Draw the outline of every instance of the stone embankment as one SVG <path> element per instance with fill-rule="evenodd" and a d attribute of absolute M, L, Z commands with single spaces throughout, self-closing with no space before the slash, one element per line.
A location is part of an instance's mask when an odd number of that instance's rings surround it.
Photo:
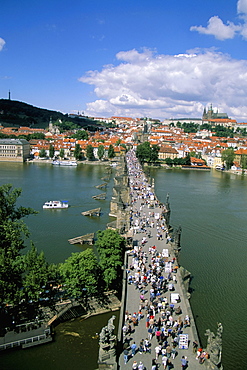
<path fill-rule="evenodd" d="M 154 186 L 149 184 L 135 156 L 134 152 L 130 151 L 126 156 L 127 166 L 123 162 L 117 169 L 110 212 L 117 218 L 113 225 L 107 225 L 118 229 L 120 233 L 126 237 L 128 248 L 125 255 L 123 278 L 122 302 L 118 335 L 118 351 L 114 358 L 103 356 L 106 360 L 99 362 L 99 369 L 132 369 L 139 364 L 139 369 L 153 370 L 156 362 L 158 368 L 180 368 L 185 356 L 189 368 L 193 370 L 203 367 L 212 369 L 221 368 L 221 345 L 216 350 L 213 342 L 209 352 L 201 349 L 200 355 L 196 354 L 200 344 L 192 312 L 190 307 L 188 290 L 190 274 L 178 264 L 178 256 L 180 248 L 180 238 L 181 230 L 172 233 L 172 229 L 169 224 L 170 215 L 169 198 L 168 196 L 165 206 L 159 202 L 154 192 Z M 217 333 L 218 342 L 222 342 L 220 328 Z M 214 337 L 213 333 L 208 333 L 210 340 L 214 342 Z M 210 362 L 209 356 L 214 357 L 214 363 Z"/>

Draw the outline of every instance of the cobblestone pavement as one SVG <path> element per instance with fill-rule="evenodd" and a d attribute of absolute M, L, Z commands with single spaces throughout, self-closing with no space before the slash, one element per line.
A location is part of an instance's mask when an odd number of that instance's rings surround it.
<path fill-rule="evenodd" d="M 162 324 L 160 328 L 165 330 L 170 329 L 176 332 L 176 335 L 168 335 L 167 340 L 167 345 L 173 347 L 174 336 L 181 343 L 176 346 L 176 353 L 175 358 L 166 354 L 163 355 L 170 358 L 166 367 L 163 366 L 161 353 L 157 359 L 157 369 L 180 369 L 182 356 L 186 356 L 188 363 L 188 369 L 195 370 L 193 369 L 205 368 L 196 358 L 196 354 L 193 350 L 193 342 L 198 339 L 196 330 L 190 306 L 181 276 L 174 253 L 173 246 L 162 213 L 164 206 L 160 205 L 153 192 L 153 188 L 148 184 L 146 179 L 132 160 L 129 175 L 132 201 L 131 212 L 132 217 L 131 222 L 134 233 L 133 242 L 135 247 L 128 254 L 126 309 L 129 315 L 133 317 L 134 312 L 138 315 L 138 311 L 141 309 L 142 317 L 135 326 L 131 323 L 134 332 L 123 336 L 122 344 L 128 348 L 128 360 L 126 364 L 124 362 L 124 355 L 122 351 L 119 360 L 119 368 L 128 370 L 131 369 L 135 360 L 139 366 L 141 360 L 146 370 L 152 370 L 152 362 L 156 357 L 156 353 L 155 349 L 158 343 L 155 333 L 150 341 L 149 352 L 140 352 L 139 347 L 140 341 L 149 337 L 147 326 L 147 321 L 148 313 L 154 316 L 155 323 L 161 320 Z M 167 304 L 159 309 L 151 310 L 150 304 L 152 307 L 150 291 L 152 288 L 152 279 L 155 279 L 155 293 L 159 292 L 161 296 L 155 296 L 153 303 L 156 303 L 167 300 Z M 177 334 L 176 330 L 174 324 L 177 320 L 183 323 L 180 333 L 188 338 L 188 347 L 182 348 L 182 336 Z M 145 288 L 145 293 L 143 293 L 143 284 L 128 283 L 131 275 L 134 281 L 136 276 L 142 276 L 140 279 L 144 282 L 143 275 L 148 276 Z M 174 304 L 174 309 L 169 316 L 172 294 L 179 294 L 180 300 Z M 157 288 L 158 276 L 162 275 L 164 282 L 162 288 Z M 137 349 L 134 356 L 131 355 L 131 346 L 134 341 L 137 345 Z M 185 319 L 187 315 L 189 318 L 189 326 L 185 326 Z M 177 314 L 174 312 L 180 305 L 181 313 Z M 149 316 L 149 323 L 152 324 L 152 317 Z M 127 319 L 124 324 L 130 324 Z M 149 310 L 145 309 L 148 304 Z M 158 238 L 157 233 L 162 236 Z M 141 294 L 145 295 L 142 299 Z"/>

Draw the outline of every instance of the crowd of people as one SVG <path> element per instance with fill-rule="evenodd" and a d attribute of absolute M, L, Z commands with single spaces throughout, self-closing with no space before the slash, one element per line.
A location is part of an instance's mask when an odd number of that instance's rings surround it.
<path fill-rule="evenodd" d="M 169 233 L 169 227 L 166 223 L 165 216 L 166 208 L 156 198 L 153 188 L 148 182 L 144 173 L 133 151 L 129 151 L 126 156 L 129 179 L 131 201 L 130 224 L 134 234 L 141 233 L 135 244 L 128 257 L 127 281 L 134 289 L 139 297 L 135 312 L 125 312 L 125 321 L 122 329 L 123 333 L 123 345 L 124 363 L 126 364 L 133 359 L 132 368 L 140 370 L 147 369 L 145 362 L 145 354 L 150 353 L 153 357 L 150 370 L 158 369 L 158 361 L 161 361 L 164 369 L 173 369 L 173 359 L 178 356 L 179 338 L 185 327 L 190 326 L 190 319 L 189 315 L 184 315 L 179 304 L 179 295 L 175 301 L 171 301 L 171 293 L 175 291 L 177 280 L 177 271 L 176 258 L 171 256 L 167 245 L 171 239 Z M 136 329 L 141 325 L 145 327 L 145 334 L 141 340 L 137 342 L 133 340 Z M 188 359 L 184 356 L 180 359 L 183 370 L 188 366 Z M 143 361 L 138 362 L 134 359 L 137 353 L 143 355 Z M 160 249 L 153 240 L 161 241 L 164 248 Z M 152 245 L 150 239 L 152 236 Z"/>

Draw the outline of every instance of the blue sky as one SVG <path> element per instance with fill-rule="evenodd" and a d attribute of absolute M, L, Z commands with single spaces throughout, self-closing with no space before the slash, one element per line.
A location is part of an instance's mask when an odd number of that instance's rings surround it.
<path fill-rule="evenodd" d="M 226 113 L 239 122 L 247 121 L 247 0 L 116 0 L 42 0 L 2 0 L 0 16 L 0 98 L 7 98 L 10 89 L 12 99 L 22 101 L 36 106 L 68 113 L 80 111 L 90 116 L 104 117 L 119 116 L 162 118 L 201 117 L 203 108 L 212 103 L 214 108 Z"/>

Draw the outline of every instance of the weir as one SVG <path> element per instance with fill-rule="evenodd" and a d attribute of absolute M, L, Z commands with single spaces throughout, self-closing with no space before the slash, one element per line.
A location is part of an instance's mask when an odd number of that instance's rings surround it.
<path fill-rule="evenodd" d="M 131 369 L 135 360 L 139 365 L 141 361 L 146 369 L 151 369 L 153 359 L 157 358 L 157 363 L 159 367 L 167 360 L 167 366 L 180 367 L 182 356 L 186 357 L 190 369 L 206 368 L 215 369 L 222 369 L 221 361 L 222 339 L 221 341 L 222 327 L 220 323 L 215 337 L 210 331 L 206 334 L 209 339 L 208 347 L 197 354 L 197 350 L 201 347 L 193 315 L 189 301 L 190 294 L 188 292 L 190 277 L 190 273 L 180 265 L 178 260 L 180 248 L 181 227 L 174 231 L 170 225 L 170 210 L 169 195 L 167 195 L 166 204 L 160 203 L 154 192 L 154 183 L 149 184 L 133 152 L 128 152 L 127 157 L 127 164 L 122 158 L 114 180 L 113 194 L 110 207 L 110 215 L 116 217 L 116 221 L 107 227 L 114 227 L 127 239 L 127 247 L 123 269 L 123 283 L 120 319 L 117 337 L 117 353 L 111 356 L 102 355 L 102 350 L 100 346 L 99 369 Z M 156 356 L 156 348 L 159 342 L 161 346 L 160 354 Z M 145 347 L 142 343 L 147 338 L 150 346 Z M 150 327 L 154 329 L 152 335 L 147 331 Z M 131 347 L 135 341 L 137 347 L 135 351 Z M 157 331 L 161 333 L 159 337 Z"/>

